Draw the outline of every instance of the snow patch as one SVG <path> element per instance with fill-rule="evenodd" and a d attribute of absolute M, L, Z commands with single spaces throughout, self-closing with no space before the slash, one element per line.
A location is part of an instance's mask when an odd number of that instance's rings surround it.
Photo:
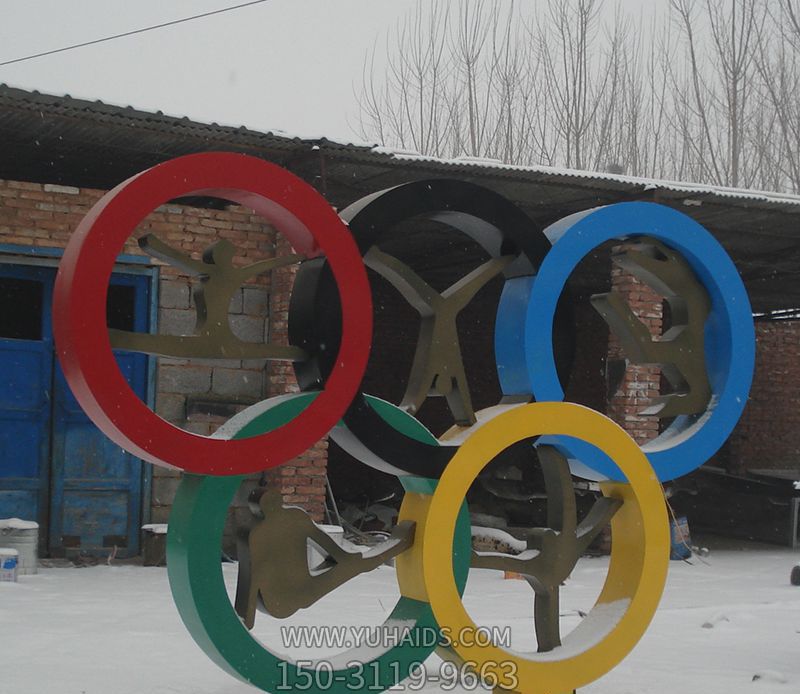
<path fill-rule="evenodd" d="M 0 622 L 3 626 L 0 653 L 0 691 L 24 694 L 53 691 L 53 673 L 57 671 L 59 691 L 68 694 L 137 694 L 168 691 L 172 694 L 253 694 L 252 686 L 236 680 L 211 662 L 189 637 L 171 600 L 166 568 L 119 565 L 88 567 L 78 571 L 42 567 L 37 575 L 19 575 L 19 583 L 0 583 Z M 672 562 L 663 601 L 642 640 L 622 663 L 594 683 L 578 689 L 580 694 L 785 694 L 800 691 L 800 661 L 797 648 L 800 613 L 798 589 L 787 584 L 787 573 L 798 561 L 798 551 L 774 547 L 734 550 L 712 546 L 713 565 Z M 281 626 L 321 624 L 366 627 L 382 624 L 400 596 L 394 570 L 384 567 L 359 577 L 288 620 L 275 620 L 259 614 L 253 636 L 282 651 Z M 477 625 L 511 629 L 512 648 L 540 661 L 545 656 L 535 653 L 532 591 L 524 581 L 505 581 L 499 571 L 471 570 L 463 605 Z M 588 611 L 607 576 L 608 557 L 580 560 L 561 598 L 562 632 L 576 624 L 576 611 Z M 293 648 L 290 657 L 330 660 L 339 649 Z M 703 620 L 718 614 L 729 616 L 731 626 L 710 631 L 699 628 Z M 230 596 L 234 595 L 237 567 L 233 563 L 221 565 Z M 567 634 L 559 657 L 578 646 L 575 636 L 588 641 L 590 634 Z M 441 694 L 440 682 L 428 681 L 423 694 Z M 424 665 L 431 674 L 439 675 L 435 656 Z M 470 690 L 457 684 L 452 691 L 461 694 Z M 598 618 L 596 609 L 585 620 Z"/>
<path fill-rule="evenodd" d="M 5 530 L 32 530 L 40 528 L 38 522 L 24 520 L 17 518 L 12 518 L 8 519 L 0 519 L 0 531 Z"/>
<path fill-rule="evenodd" d="M 168 530 L 168 524 L 163 523 L 161 524 L 146 524 L 141 526 L 141 530 L 150 532 L 157 535 L 167 534 Z"/>
<path fill-rule="evenodd" d="M 488 527 L 474 526 L 471 529 L 471 534 L 473 539 L 484 540 L 488 540 L 499 544 L 503 544 L 508 546 L 517 553 L 521 553 L 527 550 L 527 543 L 523 540 L 518 539 L 507 532 L 500 529 Z M 494 555 L 503 553 L 489 552 L 478 552 L 482 555 Z"/>
<path fill-rule="evenodd" d="M 630 604 L 630 598 L 617 601 L 596 605 L 576 629 L 564 639 L 563 645 L 545 653 L 538 653 L 530 657 L 533 662 L 548 662 L 562 660 L 575 657 L 587 651 L 599 643 L 615 628 L 626 612 Z"/>

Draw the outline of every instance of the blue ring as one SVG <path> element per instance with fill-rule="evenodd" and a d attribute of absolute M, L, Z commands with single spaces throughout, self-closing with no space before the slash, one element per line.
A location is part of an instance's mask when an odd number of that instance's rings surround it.
<path fill-rule="evenodd" d="M 569 276 L 584 256 L 606 241 L 644 235 L 656 238 L 681 253 L 705 286 L 711 300 L 711 310 L 705 327 L 705 352 L 712 397 L 707 410 L 699 415 L 679 416 L 659 437 L 641 446 L 661 481 L 670 480 L 696 469 L 718 451 L 737 423 L 748 399 L 755 361 L 755 333 L 749 299 L 736 267 L 722 247 L 707 230 L 689 217 L 668 207 L 652 203 L 630 202 L 600 207 L 568 216 L 544 230 L 554 246 L 543 261 L 535 278 L 521 277 L 507 282 L 499 305 L 495 335 L 495 349 L 501 386 L 506 397 L 532 391 L 537 401 L 562 401 L 565 393 L 556 373 L 552 343 L 555 307 Z M 560 437 L 555 443 L 584 465 L 571 461 L 572 473 L 591 479 L 625 480 L 624 475 L 612 461 L 594 448 Z"/>

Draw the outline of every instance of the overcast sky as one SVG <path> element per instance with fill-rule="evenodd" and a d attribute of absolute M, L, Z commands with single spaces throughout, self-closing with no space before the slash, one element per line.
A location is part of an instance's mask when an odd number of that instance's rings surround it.
<path fill-rule="evenodd" d="M 257 5 L 89 47 L 0 67 L 0 83 L 51 93 L 93 99 L 207 121 L 314 136 L 323 135 L 338 139 L 355 139 L 351 126 L 358 114 L 353 88 L 360 83 L 364 56 L 377 39 L 381 46 L 386 32 L 417 0 L 271 0 Z M 60 0 L 0 0 L 0 62 L 237 4 L 244 0 L 86 0 L 67 2 Z M 623 6 L 631 9 L 663 4 L 664 0 L 623 0 Z"/>

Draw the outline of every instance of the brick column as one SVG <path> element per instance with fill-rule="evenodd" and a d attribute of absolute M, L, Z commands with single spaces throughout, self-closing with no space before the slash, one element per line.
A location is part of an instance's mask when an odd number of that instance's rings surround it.
<path fill-rule="evenodd" d="M 628 364 L 618 388 L 609 398 L 607 412 L 608 416 L 622 426 L 638 444 L 643 444 L 659 435 L 659 419 L 655 416 L 638 414 L 660 394 L 661 369 L 656 366 Z M 613 265 L 611 273 L 612 279 L 612 290 L 622 294 L 634 313 L 650 330 L 652 335 L 662 335 L 663 299 L 656 292 L 620 267 Z M 618 340 L 612 331 L 609 336 L 608 361 L 624 359 L 625 355 Z"/>
<path fill-rule="evenodd" d="M 323 439 L 303 454 L 268 473 L 270 484 L 280 484 L 284 502 L 302 507 L 317 521 L 323 521 L 326 487 L 325 476 L 327 468 L 327 439 Z M 269 341 L 288 345 L 288 316 L 290 295 L 298 265 L 289 265 L 273 271 L 270 298 Z M 267 368 L 268 395 L 272 396 L 299 391 L 291 362 L 285 361 L 270 361 Z M 291 245 L 280 235 L 276 235 L 276 256 L 292 254 Z"/>

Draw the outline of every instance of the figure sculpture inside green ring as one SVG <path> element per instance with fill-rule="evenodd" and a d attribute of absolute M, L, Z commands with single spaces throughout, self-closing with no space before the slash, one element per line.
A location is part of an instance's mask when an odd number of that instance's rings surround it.
<path fill-rule="evenodd" d="M 399 641 L 394 638 L 375 648 L 358 648 L 357 652 L 346 652 L 329 659 L 333 669 L 322 670 L 298 664 L 268 649 L 251 634 L 229 599 L 225 587 L 220 560 L 220 548 L 227 509 L 244 477 L 216 477 L 186 474 L 180 484 L 169 521 L 168 548 L 168 573 L 174 600 L 185 625 L 197 643 L 218 666 L 240 679 L 269 692 L 290 691 L 296 688 L 311 692 L 382 691 L 405 679 L 427 658 L 437 645 L 437 640 L 429 638 L 440 631 L 427 602 L 402 596 L 381 628 L 394 634 L 403 629 L 406 637 Z M 243 438 L 269 431 L 293 417 L 313 399 L 314 393 L 277 398 L 257 406 L 259 414 L 238 429 L 234 436 Z M 471 556 L 471 543 L 468 512 L 465 504 L 460 511 L 453 551 L 454 571 L 460 593 L 464 590 Z M 426 439 L 427 443 L 435 443 L 435 438 L 411 416 L 385 402 L 374 399 L 374 405 L 379 413 L 391 411 L 390 423 L 408 435 Z M 436 481 L 413 477 L 400 477 L 406 493 L 432 495 Z M 232 437 L 231 422 L 218 435 Z M 237 415 L 236 421 L 242 422 L 247 416 Z"/>

